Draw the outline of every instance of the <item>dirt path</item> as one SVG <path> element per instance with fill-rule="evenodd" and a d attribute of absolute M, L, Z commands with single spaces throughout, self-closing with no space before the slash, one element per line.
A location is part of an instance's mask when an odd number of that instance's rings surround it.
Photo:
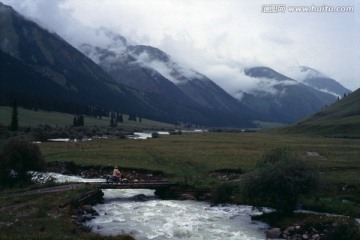
<path fill-rule="evenodd" d="M 62 192 L 72 190 L 81 188 L 85 186 L 87 184 L 83 183 L 77 183 L 75 184 L 63 185 L 39 189 L 13 193 L 7 194 L 0 196 L 0 199 L 4 198 L 13 197 L 19 197 L 24 196 L 37 194 L 46 193 Z"/>

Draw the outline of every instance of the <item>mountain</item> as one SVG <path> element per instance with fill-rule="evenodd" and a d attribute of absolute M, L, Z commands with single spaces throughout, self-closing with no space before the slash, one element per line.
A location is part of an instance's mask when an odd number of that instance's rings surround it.
<path fill-rule="evenodd" d="M 245 69 L 244 74 L 258 82 L 256 90 L 242 95 L 241 102 L 254 111 L 262 120 L 291 123 L 305 117 L 318 111 L 326 105 L 330 104 L 336 101 L 336 98 L 332 94 L 324 93 L 290 78 L 267 67 L 255 67 L 251 68 Z"/>
<path fill-rule="evenodd" d="M 106 46 L 83 44 L 76 49 L 57 35 L 48 31 L 17 13 L 10 7 L 0 4 L 0 66 L 0 104 L 8 105 L 11 100 L 16 97 L 21 106 L 68 112 L 77 114 L 86 113 L 96 110 L 101 112 L 114 111 L 137 115 L 159 121 L 192 123 L 198 125 L 218 127 L 253 127 L 253 120 L 271 121 L 291 123 L 318 111 L 326 105 L 333 103 L 338 98 L 333 94 L 319 90 L 312 86 L 297 81 L 267 67 L 246 68 L 243 76 L 255 82 L 256 88 L 247 92 L 242 91 L 241 81 L 239 84 L 238 91 L 231 95 L 203 74 L 173 60 L 171 56 L 154 47 L 142 45 L 129 45 L 125 38 L 104 28 L 97 30 L 108 39 Z"/>
<path fill-rule="evenodd" d="M 292 132 L 306 134 L 323 135 L 328 136 L 345 137 L 360 138 L 360 89 L 357 90 L 319 112 L 309 117 L 304 120 L 284 129 L 284 131 L 288 132 Z"/>
<path fill-rule="evenodd" d="M 183 67 L 171 60 L 171 57 L 159 49 L 149 46 L 140 45 L 128 46 L 126 51 L 122 51 L 110 50 L 92 46 L 88 44 L 84 44 L 79 47 L 84 53 L 95 61 L 117 81 L 127 86 L 143 91 L 172 96 L 176 99 L 189 102 L 189 100 L 201 106 L 206 108 L 238 112 L 241 106 L 239 102 L 212 81 L 205 76 L 191 69 Z"/>
<path fill-rule="evenodd" d="M 173 87 L 174 91 L 169 93 L 167 98 L 151 91 L 143 91 L 127 86 L 115 80 L 96 63 L 58 36 L 44 29 L 35 23 L 28 20 L 4 4 L 0 4 L 0 49 L 1 59 L 0 104 L 8 105 L 12 98 L 16 98 L 21 106 L 32 108 L 40 108 L 81 114 L 96 108 L 106 111 L 115 111 L 140 115 L 145 118 L 168 122 L 182 122 L 208 126 L 250 126 L 250 122 L 240 117 L 209 110 L 196 103 L 187 97 L 178 89 Z M 116 37 L 114 41 L 118 44 L 114 47 L 120 48 L 124 40 L 120 37 Z M 141 74 L 150 75 L 155 73 L 151 68 L 146 71 L 142 71 Z M 180 94 L 184 97 L 177 100 L 172 97 L 173 93 Z M 165 80 L 158 74 L 162 87 Z M 133 79 L 134 74 L 130 74 L 126 79 Z M 131 63 L 126 71 L 131 72 Z M 135 68 L 135 73 L 140 69 Z M 111 52 L 103 52 L 104 55 Z"/>
<path fill-rule="evenodd" d="M 222 115 L 240 116 L 244 119 L 248 119 L 291 123 L 318 111 L 326 105 L 333 103 L 337 98 L 333 95 L 319 90 L 290 78 L 267 67 L 257 67 L 245 69 L 244 74 L 258 84 L 254 91 L 248 92 L 238 91 L 232 96 L 204 75 L 194 70 L 177 63 L 167 54 L 159 49 L 150 46 L 138 45 L 128 45 L 126 39 L 115 33 L 107 33 L 112 43 L 104 48 L 83 44 L 80 48 L 84 53 L 95 61 L 117 81 L 127 86 L 146 92 L 150 92 L 165 96 L 172 97 L 174 101 L 187 102 L 191 101 L 207 109 L 218 112 Z"/>
<path fill-rule="evenodd" d="M 0 4 L 0 35 L 1 65 L 6 67 L 1 68 L 1 98 L 3 104 L 7 104 L 6 99 L 13 98 L 18 98 L 24 100 L 19 102 L 25 104 L 29 104 L 38 102 L 59 104 L 62 101 L 70 101 L 75 103 L 75 105 L 96 105 L 103 106 L 111 103 L 110 107 L 115 107 L 119 106 L 112 99 L 120 93 L 126 94 L 121 87 L 117 86 L 98 66 L 56 35 L 50 33 L 32 22 L 27 20 L 17 13 L 10 7 Z"/>
<path fill-rule="evenodd" d="M 312 68 L 304 66 L 301 66 L 296 69 L 292 70 L 295 71 L 295 75 L 297 80 L 305 84 L 306 85 L 316 89 L 323 92 L 332 94 L 337 97 L 341 98 L 344 94 L 348 94 L 352 91 L 348 89 L 343 86 L 335 80 L 327 76 Z"/>
<path fill-rule="evenodd" d="M 240 102 L 205 76 L 191 69 L 184 67 L 173 61 L 169 55 L 159 49 L 150 46 L 140 45 L 127 46 L 126 50 L 124 50 L 126 42 L 122 41 L 122 48 L 115 48 L 111 45 L 104 48 L 87 44 L 83 44 L 79 47 L 82 52 L 94 60 L 118 82 L 130 87 L 146 92 L 155 93 L 173 102 L 181 102 L 202 108 L 219 116 L 225 116 L 233 121 L 240 122 L 251 118 L 250 111 L 244 108 Z M 116 34 L 111 35 L 114 43 Z M 117 39 L 124 39 L 118 35 Z"/>

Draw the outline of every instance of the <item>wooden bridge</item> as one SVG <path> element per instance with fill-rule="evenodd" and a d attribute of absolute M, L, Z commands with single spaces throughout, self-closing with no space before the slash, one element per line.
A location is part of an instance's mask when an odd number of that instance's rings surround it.
<path fill-rule="evenodd" d="M 176 186 L 176 184 L 170 183 L 165 180 L 154 180 L 150 181 L 134 181 L 114 182 L 116 183 L 108 182 L 89 182 L 86 184 L 96 187 L 100 189 L 150 189 L 169 188 L 175 186 Z"/>
<path fill-rule="evenodd" d="M 85 184 L 90 185 L 99 190 L 106 189 L 151 189 L 155 190 L 155 194 L 162 199 L 181 199 L 185 200 L 184 197 L 188 199 L 195 200 L 195 199 L 202 200 L 208 200 L 210 191 L 207 189 L 194 189 L 190 187 L 185 187 L 181 185 L 174 183 L 170 183 L 165 180 L 149 180 L 145 181 L 126 181 L 117 183 L 101 182 L 89 182 Z"/>

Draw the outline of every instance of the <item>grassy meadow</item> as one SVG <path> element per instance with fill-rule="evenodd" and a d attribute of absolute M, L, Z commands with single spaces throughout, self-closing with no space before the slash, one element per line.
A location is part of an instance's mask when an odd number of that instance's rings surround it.
<path fill-rule="evenodd" d="M 291 148 L 309 164 L 319 170 L 322 178 L 326 183 L 354 185 L 360 188 L 360 181 L 358 177 L 360 173 L 360 139 L 327 138 L 271 133 L 227 133 L 205 132 L 201 133 L 184 133 L 180 135 L 162 135 L 158 138 L 145 140 L 113 139 L 98 139 L 90 141 L 77 143 L 43 143 L 39 145 L 47 161 L 73 161 L 78 164 L 87 165 L 98 165 L 107 166 L 118 165 L 124 168 L 134 168 L 156 170 L 160 170 L 180 180 L 191 175 L 196 183 L 201 183 L 208 172 L 216 170 L 227 169 L 242 170 L 246 172 L 254 168 L 258 159 L 267 151 L 274 148 L 285 147 Z"/>
<path fill-rule="evenodd" d="M 356 217 L 360 218 L 360 139 L 331 138 L 275 133 L 259 133 L 235 132 L 231 133 L 219 132 L 204 132 L 202 133 L 184 133 L 180 135 L 162 135 L 158 138 L 145 140 L 115 139 L 98 139 L 91 141 L 76 143 L 41 143 L 40 147 L 47 161 L 73 161 L 78 164 L 85 165 L 96 165 L 107 166 L 118 165 L 122 168 L 133 168 L 155 170 L 160 170 L 169 175 L 169 181 L 178 182 L 185 182 L 200 188 L 216 188 L 223 179 L 214 176 L 210 173 L 217 170 L 230 169 L 245 173 L 253 170 L 258 160 L 270 149 L 286 147 L 292 150 L 308 164 L 313 167 L 319 172 L 321 183 L 320 187 L 304 197 L 301 202 L 305 208 L 323 212 L 328 212 Z M 241 203 L 241 190 L 235 198 Z M 232 179 L 242 178 L 239 174 Z"/>

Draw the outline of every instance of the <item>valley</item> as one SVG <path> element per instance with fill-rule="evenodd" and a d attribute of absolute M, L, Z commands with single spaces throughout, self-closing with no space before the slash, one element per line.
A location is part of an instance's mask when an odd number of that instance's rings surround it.
<path fill-rule="evenodd" d="M 266 239 L 323 240 L 360 240 L 360 98 L 357 43 L 354 28 L 344 28 L 343 23 L 352 23 L 357 13 L 330 14 L 313 14 L 310 22 L 302 14 L 264 14 L 264 6 L 274 6 L 262 0 L 241 5 L 236 1 L 172 1 L 156 4 L 152 1 L 90 1 L 86 5 L 76 5 L 82 1 L 22 1 L 0 0 L 0 35 L 0 239 L 16 240 L 105 239 L 115 240 L 191 238 L 237 239 Z M 136 184 L 145 181 L 166 181 L 166 189 L 130 191 L 115 191 L 127 181 Z M 89 183 L 76 184 L 86 178 L 115 185 L 104 191 Z M 109 183 L 114 166 L 118 166 L 125 177 Z M 75 181 L 71 183 L 57 181 L 56 177 Z M 94 192 L 96 199 L 84 200 Z M 202 10 L 196 15 L 191 9 Z"/>

